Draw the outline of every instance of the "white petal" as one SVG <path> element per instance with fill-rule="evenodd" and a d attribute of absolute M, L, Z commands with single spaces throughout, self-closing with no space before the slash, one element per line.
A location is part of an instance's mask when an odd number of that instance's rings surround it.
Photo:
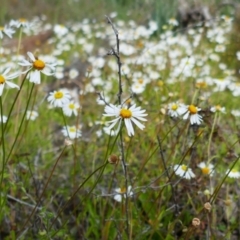
<path fill-rule="evenodd" d="M 7 70 L 6 68 L 2 75 L 5 77 L 7 77 L 5 75 L 9 72 L 11 68 L 7 68 Z"/>
<path fill-rule="evenodd" d="M 114 200 L 118 201 L 119 202 L 123 201 L 122 200 L 122 195 L 118 194 L 116 195 L 114 195 Z"/>
<path fill-rule="evenodd" d="M 49 68 L 46 67 L 42 70 L 41 71 L 42 73 L 48 76 L 50 76 L 54 74 L 56 72 L 51 72 L 53 71 Z"/>
<path fill-rule="evenodd" d="M 115 119 L 111 121 L 109 121 L 113 123 L 109 126 L 108 125 L 108 129 L 111 129 L 118 123 L 119 119 Z"/>
<path fill-rule="evenodd" d="M 4 82 L 11 88 L 16 88 L 20 89 L 21 88 L 17 85 L 9 81 Z"/>
<path fill-rule="evenodd" d="M 22 61 L 18 63 L 20 66 L 33 66 L 31 65 L 33 64 L 28 61 L 24 59 Z"/>
<path fill-rule="evenodd" d="M 3 92 L 4 86 L 6 84 L 0 84 L 0 95 L 1 97 Z"/>
<path fill-rule="evenodd" d="M 40 71 L 36 70 L 32 71 L 31 71 L 29 76 L 30 80 L 28 81 L 35 83 L 36 84 L 40 84 L 41 76 L 40 75 Z"/>
<path fill-rule="evenodd" d="M 136 118 L 135 119 L 143 121 L 147 121 L 148 120 L 139 116 L 138 117 L 132 116 L 132 118 Z"/>
<path fill-rule="evenodd" d="M 138 119 L 131 118 L 132 121 L 142 130 L 146 127 L 137 120 Z"/>
<path fill-rule="evenodd" d="M 187 112 L 183 117 L 184 120 L 188 119 L 189 115 L 189 112 Z"/>
<path fill-rule="evenodd" d="M 134 131 L 132 123 L 130 119 L 126 119 L 126 117 L 124 120 L 127 130 L 129 136 L 133 136 L 134 135 Z"/>
<path fill-rule="evenodd" d="M 37 60 L 36 59 L 32 53 L 31 52 L 27 52 L 27 54 L 29 57 L 33 62 Z"/>
<path fill-rule="evenodd" d="M 6 77 L 7 80 L 16 78 L 21 74 L 17 72 L 12 74 L 11 74 Z"/>

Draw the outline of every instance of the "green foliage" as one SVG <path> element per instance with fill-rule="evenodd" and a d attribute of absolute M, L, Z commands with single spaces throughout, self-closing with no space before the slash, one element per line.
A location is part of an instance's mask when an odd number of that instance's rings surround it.
<path fill-rule="evenodd" d="M 55 15 L 45 22 L 38 19 L 34 35 L 38 34 L 35 41 L 30 40 L 33 33 L 22 26 L 14 36 L 22 49 L 13 41 L 9 50 L 3 39 L 2 68 L 0 74 L 1 85 L 6 83 L 5 69 L 11 66 L 11 72 L 19 73 L 10 81 L 23 86 L 18 90 L 4 87 L 0 103 L 1 116 L 8 116 L 7 123 L 0 123 L 0 183 L 1 187 L 0 202 L 0 238 L 10 239 L 191 239 L 218 238 L 219 234 L 227 238 L 235 237 L 238 226 L 237 209 L 239 182 L 230 174 L 239 173 L 239 111 L 239 77 L 238 43 L 234 41 L 238 25 L 225 18 L 216 20 L 212 26 L 196 26 L 183 32 L 166 23 L 174 15 L 177 5 L 163 1 L 156 1 L 96 0 L 94 6 L 87 1 L 43 1 L 33 6 L 32 1 L 26 1 L 25 6 L 16 2 L 3 2 L 1 21 L 13 18 L 11 7 L 8 13 L 6 5 L 20 6 L 18 15 L 29 14 L 26 6 L 32 6 L 32 13 L 40 12 L 47 14 L 55 7 Z M 56 107 L 48 100 L 52 92 L 56 102 L 64 92 L 63 88 L 67 88 L 75 102 L 79 102 L 81 107 L 74 116 L 67 116 L 62 107 Z M 111 136 L 106 128 L 108 120 L 114 120 L 107 113 L 105 106 L 114 103 L 120 121 L 119 132 Z M 43 77 L 45 72 L 41 73 L 41 84 L 31 83 L 36 79 L 28 74 L 42 69 L 35 68 L 42 61 L 46 64 L 57 63 L 57 69 L 53 64 L 49 76 Z M 116 9 L 118 13 L 112 26 L 105 22 L 79 19 L 99 19 Z M 26 54 L 26 44 L 37 59 L 28 62 L 33 67 L 27 70 L 16 64 L 24 58 L 27 62 L 31 56 Z M 49 26 L 54 30 L 45 43 L 40 37 L 50 22 L 57 24 Z M 185 110 L 174 117 L 170 112 L 182 104 Z M 134 126 L 134 136 L 129 136 L 129 126 L 121 121 L 129 120 Z M 34 110 L 40 115 L 35 119 L 27 119 L 28 110 Z M 114 31 L 114 25 L 119 30 L 120 52 L 116 52 L 119 46 Z M 63 127 L 76 127 L 64 134 Z M 82 133 L 77 137 L 69 134 L 78 130 Z M 154 23 L 167 26 L 160 31 Z M 184 116 L 188 110 L 190 115 L 184 120 Z M 137 112 L 131 110 L 135 103 Z M 205 163 L 206 167 L 200 167 L 199 163 Z M 150 5 L 148 14 L 144 10 Z M 58 91 L 58 98 L 52 91 Z M 149 23 L 150 18 L 156 22 Z M 205 207 L 208 202 L 211 208 Z M 86 12 L 92 13 L 86 17 Z"/>

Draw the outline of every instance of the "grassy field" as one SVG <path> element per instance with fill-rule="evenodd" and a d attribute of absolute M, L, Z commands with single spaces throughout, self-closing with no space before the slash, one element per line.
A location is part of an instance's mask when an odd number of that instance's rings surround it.
<path fill-rule="evenodd" d="M 149 239 L 224 239 L 236 240 L 240 238 L 240 188 L 239 184 L 240 172 L 239 154 L 240 120 L 239 100 L 240 92 L 239 72 L 240 68 L 240 39 L 238 17 L 230 8 L 216 14 L 211 20 L 194 24 L 183 29 L 175 18 L 177 6 L 176 2 L 165 4 L 161 1 L 111 1 L 95 0 L 92 5 L 87 1 L 26 1 L 12 1 L 3 1 L 1 9 L 0 48 L 0 158 L 1 169 L 0 176 L 0 239 L 132 239 L 136 240 Z"/>

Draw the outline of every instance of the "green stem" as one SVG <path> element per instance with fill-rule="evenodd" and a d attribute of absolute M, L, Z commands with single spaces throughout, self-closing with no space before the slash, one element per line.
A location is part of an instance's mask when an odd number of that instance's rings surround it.
<path fill-rule="evenodd" d="M 2 152 L 2 168 L 1 177 L 0 188 L 2 189 L 2 184 L 4 176 L 5 164 L 5 143 L 4 136 L 3 119 L 3 110 L 2 97 L 0 97 L 0 103 L 1 119 L 1 126 L 2 134 L 1 138 Z M 0 212 L 2 212 L 2 208 L 3 204 L 1 203 L 3 203 L 2 198 L 3 197 L 1 193 L 0 195 Z M 2 190 L 0 191 L 2 192 Z"/>
<path fill-rule="evenodd" d="M 0 95 L 0 104 L 1 118 L 1 122 L 2 136 L 2 140 L 1 138 L 2 142 L 1 140 L 3 155 L 2 160 L 4 164 L 5 158 L 5 153 L 6 155 L 5 150 L 5 142 L 4 135 L 3 120 L 3 109 L 2 98 Z M 2 170 L 4 170 L 3 168 Z"/>
<path fill-rule="evenodd" d="M 211 143 L 214 130 L 217 120 L 217 113 L 215 113 L 214 120 L 212 126 L 212 128 L 210 134 L 208 144 L 208 151 L 207 149 L 208 157 L 207 164 L 209 164 L 211 159 L 210 160 L 211 152 Z"/>
<path fill-rule="evenodd" d="M 60 215 L 63 211 L 76 195 L 78 192 L 85 184 L 94 174 L 100 170 L 101 170 L 100 175 L 101 176 L 105 168 L 108 163 L 107 160 L 106 162 L 95 170 L 82 182 L 74 193 L 71 197 L 62 207 L 57 213 L 56 216 L 52 222 L 52 223 L 49 228 L 50 230 Z M 98 180 L 97 180 L 94 185 L 91 189 L 90 192 L 88 192 L 87 196 L 85 198 L 90 195 L 93 190 L 98 182 Z M 53 237 L 58 232 L 56 232 L 50 237 Z"/>
<path fill-rule="evenodd" d="M 22 27 L 20 27 L 20 29 L 18 41 L 17 55 L 18 56 L 19 55 L 21 42 L 22 38 Z"/>
<path fill-rule="evenodd" d="M 26 226 L 35 212 L 38 207 L 38 206 L 40 203 L 43 196 L 44 195 L 51 178 L 55 170 L 57 165 L 63 154 L 65 150 L 66 146 L 65 146 L 61 152 L 54 165 L 52 169 L 45 185 L 41 194 L 37 203 L 29 216 L 23 225 L 23 226 L 20 232 L 24 231 L 23 230 Z"/>
<path fill-rule="evenodd" d="M 222 186 L 229 174 L 235 166 L 237 163 L 240 157 L 237 157 L 233 164 L 232 165 L 228 172 L 224 177 L 222 181 L 220 183 L 216 188 L 213 193 L 209 201 L 211 204 L 214 202 L 218 194 L 218 193 L 220 190 Z"/>
<path fill-rule="evenodd" d="M 31 89 L 29 97 L 27 103 L 27 105 L 24 112 L 20 125 L 18 129 L 18 131 L 13 144 L 12 145 L 12 146 L 8 155 L 6 159 L 5 164 L 5 166 L 8 161 L 12 153 L 14 147 L 16 143 L 22 127 L 23 123 L 25 119 L 26 113 L 28 109 L 28 108 L 31 98 L 34 87 L 34 84 L 33 84 Z"/>
<path fill-rule="evenodd" d="M 9 121 L 11 115 L 14 107 L 16 103 L 20 93 L 23 85 L 29 72 L 29 70 L 25 75 L 21 84 L 20 89 L 17 93 L 13 103 L 11 106 L 7 119 L 7 121 L 5 125 L 4 132 L 6 131 Z"/>
<path fill-rule="evenodd" d="M 199 91 L 199 89 L 196 89 L 193 96 L 192 101 L 191 105 L 192 104 L 193 104 L 193 106 L 197 95 Z"/>

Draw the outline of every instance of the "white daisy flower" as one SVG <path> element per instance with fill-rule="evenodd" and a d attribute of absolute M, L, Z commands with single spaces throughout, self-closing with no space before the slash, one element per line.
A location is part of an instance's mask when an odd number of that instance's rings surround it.
<path fill-rule="evenodd" d="M 232 109 L 231 114 L 236 117 L 240 117 L 240 111 L 238 110 L 233 110 Z"/>
<path fill-rule="evenodd" d="M 168 21 L 169 25 L 176 26 L 178 26 L 179 25 L 178 21 L 174 18 L 170 18 Z"/>
<path fill-rule="evenodd" d="M 168 106 L 168 114 L 172 117 L 177 117 L 184 114 L 185 112 L 186 114 L 186 109 L 185 105 L 177 102 L 173 102 L 175 103 L 170 103 Z"/>
<path fill-rule="evenodd" d="M 5 26 L 3 27 L 0 26 L 0 39 L 3 39 L 4 34 L 8 36 L 10 38 L 12 38 L 12 34 L 16 33 L 15 32 L 14 30 L 10 28 Z"/>
<path fill-rule="evenodd" d="M 195 177 L 195 175 L 192 171 L 192 169 L 187 167 L 187 166 L 183 164 L 181 165 L 175 165 L 174 168 L 175 174 L 186 179 L 190 179 Z"/>
<path fill-rule="evenodd" d="M 115 136 L 117 135 L 117 132 L 112 129 L 109 129 L 109 127 L 103 127 L 103 131 L 108 135 Z"/>
<path fill-rule="evenodd" d="M 237 60 L 239 60 L 240 62 L 240 51 L 238 51 L 236 52 Z"/>
<path fill-rule="evenodd" d="M 39 115 L 37 111 L 32 111 L 34 110 L 30 111 L 28 110 L 26 114 L 26 118 L 27 120 L 31 120 L 34 121 Z"/>
<path fill-rule="evenodd" d="M 53 29 L 55 34 L 59 37 L 63 37 L 64 35 L 68 33 L 68 28 L 63 25 L 56 24 L 58 25 L 55 25 Z"/>
<path fill-rule="evenodd" d="M 233 169 L 229 172 L 230 169 L 229 168 L 226 172 L 227 175 L 228 173 L 228 177 L 237 179 L 240 178 L 240 172 L 238 171 L 236 170 L 238 169 Z"/>
<path fill-rule="evenodd" d="M 64 126 L 62 130 L 62 132 L 64 136 L 70 138 L 68 139 L 73 139 L 81 137 L 81 131 L 77 128 L 75 127 L 77 126 Z"/>
<path fill-rule="evenodd" d="M 201 169 L 203 174 L 205 175 L 209 175 L 212 176 L 214 172 L 214 165 L 210 163 L 209 164 L 204 162 L 202 162 L 197 165 L 200 169 Z"/>
<path fill-rule="evenodd" d="M 74 114 L 76 117 L 78 113 L 78 108 L 79 110 L 80 106 L 78 103 L 74 103 L 74 101 L 70 101 L 70 102 L 66 104 L 62 107 L 63 111 L 63 112 L 65 115 L 70 117 L 71 116 Z"/>
<path fill-rule="evenodd" d="M 21 18 L 17 20 L 11 20 L 10 22 L 10 26 L 13 27 L 19 28 L 21 27 L 26 28 L 30 28 L 31 24 L 30 23 L 27 19 L 23 18 Z"/>
<path fill-rule="evenodd" d="M 146 127 L 138 121 L 147 121 L 144 117 L 149 115 L 145 113 L 145 110 L 141 110 L 141 108 L 136 106 L 135 104 L 133 105 L 129 108 L 124 108 L 111 104 L 107 106 L 106 106 L 104 110 L 105 112 L 104 116 L 111 117 L 116 117 L 115 119 L 108 122 L 112 124 L 107 128 L 112 129 L 118 123 L 117 133 L 119 131 L 122 121 L 124 121 L 129 136 L 133 136 L 134 135 L 134 131 L 133 124 L 134 123 L 142 130 Z"/>
<path fill-rule="evenodd" d="M 190 115 L 190 122 L 191 124 L 195 124 L 200 125 L 203 120 L 202 121 L 202 116 L 197 113 L 201 110 L 201 109 L 193 105 L 188 105 L 190 106 L 186 106 L 186 111 L 184 112 L 186 112 L 184 116 L 183 117 L 184 120 L 188 119 Z"/>
<path fill-rule="evenodd" d="M 142 84 L 137 83 L 133 83 L 132 87 L 131 88 L 133 93 L 137 94 L 141 94 L 145 89 L 145 86 Z"/>
<path fill-rule="evenodd" d="M 71 69 L 70 69 L 69 73 L 69 77 L 70 79 L 74 79 L 79 76 L 79 71 L 77 69 L 73 68 Z"/>
<path fill-rule="evenodd" d="M 3 90 L 5 86 L 6 85 L 11 88 L 16 88 L 20 89 L 19 86 L 9 81 L 10 80 L 15 78 L 19 76 L 19 73 L 15 73 L 8 75 L 7 76 L 8 72 L 9 74 L 10 68 L 8 68 L 1 74 L 0 75 L 0 96 L 2 96 Z"/>
<path fill-rule="evenodd" d="M 3 115 L 4 116 L 0 116 L 0 121 L 1 123 L 3 119 L 3 123 L 6 123 L 7 121 L 7 117 Z"/>
<path fill-rule="evenodd" d="M 226 107 L 221 107 L 220 105 L 216 105 L 216 106 L 210 108 L 210 111 L 216 113 L 214 112 L 226 113 L 225 108 Z"/>
<path fill-rule="evenodd" d="M 60 89 L 59 91 L 55 91 L 50 93 L 47 99 L 48 102 L 55 107 L 62 107 L 67 104 L 68 104 L 71 98 L 71 97 L 70 93 L 66 90 L 64 89 Z"/>
<path fill-rule="evenodd" d="M 31 52 L 27 52 L 28 55 L 30 59 L 30 61 L 28 61 L 24 59 L 23 58 L 21 62 L 19 62 L 19 65 L 26 67 L 28 67 L 27 71 L 31 70 L 28 75 L 29 81 L 34 83 L 36 84 L 40 84 L 41 80 L 41 73 L 46 74 L 44 75 L 50 76 L 54 74 L 55 72 L 56 63 L 50 63 L 52 64 L 43 61 L 34 56 Z"/>
<path fill-rule="evenodd" d="M 114 200 L 116 200 L 118 202 L 122 202 L 123 197 L 123 195 L 125 199 L 127 197 L 125 196 L 132 197 L 133 195 L 132 186 L 128 186 L 128 188 L 126 192 L 126 188 L 117 188 L 113 190 L 118 194 L 114 195 Z"/>

